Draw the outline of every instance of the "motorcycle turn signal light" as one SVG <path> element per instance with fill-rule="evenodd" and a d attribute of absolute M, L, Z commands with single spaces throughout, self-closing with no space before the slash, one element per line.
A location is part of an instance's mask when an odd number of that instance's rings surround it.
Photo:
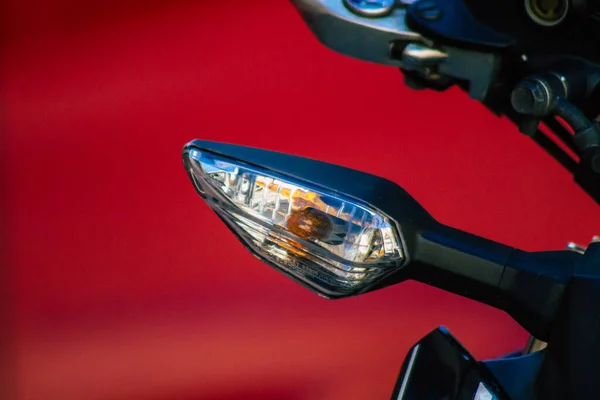
<path fill-rule="evenodd" d="M 275 171 L 192 145 L 187 147 L 184 157 L 188 173 L 200 195 L 249 249 L 258 257 L 305 284 L 325 297 L 338 297 L 352 295 L 391 271 L 402 267 L 406 260 L 401 236 L 394 221 L 378 209 L 359 200 L 322 188 Z"/>
<path fill-rule="evenodd" d="M 282 153 L 223 143 L 195 140 L 183 148 L 183 159 L 186 170 L 198 193 L 238 238 L 256 257 L 326 298 L 342 298 L 362 294 L 408 280 L 416 280 L 506 311 L 533 335 L 542 340 L 546 339 L 565 287 L 581 254 L 573 251 L 543 252 L 527 252 L 440 224 L 420 204 L 398 185 L 384 178 L 336 165 Z"/>

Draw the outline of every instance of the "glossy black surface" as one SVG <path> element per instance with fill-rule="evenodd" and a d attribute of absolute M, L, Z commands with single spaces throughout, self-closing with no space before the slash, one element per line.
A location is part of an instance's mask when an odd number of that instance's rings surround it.
<path fill-rule="evenodd" d="M 482 361 L 480 363 L 486 366 L 509 396 L 511 400 L 534 400 L 538 399 L 536 384 L 536 379 L 538 375 L 546 354 L 546 350 L 542 350 L 529 354 L 523 355 L 518 352 L 508 357 L 498 359 Z"/>
<path fill-rule="evenodd" d="M 483 399 L 496 400 L 509 400 L 508 395 L 491 373 L 486 366 L 476 361 L 460 343 L 444 328 L 440 327 L 430 333 L 418 342 L 409 352 L 403 364 L 391 398 L 393 400 L 473 400 L 478 390 Z"/>

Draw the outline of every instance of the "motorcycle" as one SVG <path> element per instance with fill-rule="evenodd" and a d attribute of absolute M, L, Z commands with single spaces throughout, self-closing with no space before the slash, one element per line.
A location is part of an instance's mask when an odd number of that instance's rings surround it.
<path fill-rule="evenodd" d="M 528 252 L 440 224 L 398 184 L 360 171 L 297 156 L 230 144 L 195 140 L 183 148 L 183 164 L 197 192 L 254 256 L 328 300 L 354 296 L 413 279 L 503 310 L 532 335 L 527 347 L 516 354 L 493 360 L 477 361 L 443 326 L 431 332 L 412 347 L 404 361 L 391 397 L 395 400 L 422 399 L 522 400 L 527 399 L 600 399 L 595 380 L 600 374 L 600 240 L 595 236 L 587 247 L 570 243 L 564 250 Z M 600 2 L 581 0 L 512 0 L 508 1 L 438 0 L 290 0 L 319 42 L 337 52 L 365 61 L 399 68 L 409 88 L 442 92 L 455 85 L 496 114 L 510 119 L 522 134 L 529 136 L 574 176 L 574 180 L 600 205 Z"/>

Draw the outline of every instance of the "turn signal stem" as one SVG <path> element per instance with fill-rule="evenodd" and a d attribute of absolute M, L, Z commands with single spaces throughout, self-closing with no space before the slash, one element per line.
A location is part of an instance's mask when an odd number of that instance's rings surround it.
<path fill-rule="evenodd" d="M 436 230 L 420 233 L 410 266 L 410 275 L 414 279 L 439 288 L 489 305 L 505 311 L 531 334 L 542 340 L 547 340 L 552 323 L 560 306 L 563 294 L 581 254 L 569 251 L 528 252 L 494 242 L 465 232 L 444 226 Z"/>

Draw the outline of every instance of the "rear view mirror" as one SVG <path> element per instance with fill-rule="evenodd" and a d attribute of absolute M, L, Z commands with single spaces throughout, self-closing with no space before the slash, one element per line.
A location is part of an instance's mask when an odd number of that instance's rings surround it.
<path fill-rule="evenodd" d="M 261 260 L 326 298 L 342 298 L 364 293 L 410 279 L 417 280 L 505 310 L 538 338 L 544 339 L 570 272 L 564 265 L 574 265 L 573 257 L 581 257 L 573 252 L 527 253 L 444 225 L 438 222 L 398 185 L 388 180 L 362 172 L 323 162 L 281 153 L 222 143 L 195 140 L 184 147 L 183 159 L 186 170 L 198 193 L 248 249 Z"/>

